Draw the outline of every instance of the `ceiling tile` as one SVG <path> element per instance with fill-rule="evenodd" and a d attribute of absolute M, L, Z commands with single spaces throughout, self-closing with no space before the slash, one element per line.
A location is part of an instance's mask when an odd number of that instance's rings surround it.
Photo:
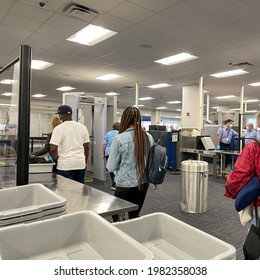
<path fill-rule="evenodd" d="M 11 36 L 18 37 L 25 39 L 31 35 L 33 33 L 30 31 L 26 31 L 28 30 L 17 28 L 19 27 L 14 27 L 5 25 L 1 24 L 3 25 L 0 25 L 0 34 L 3 34 Z"/>
<path fill-rule="evenodd" d="M 153 13 L 147 10 L 130 3 L 126 2 L 123 3 L 111 10 L 109 12 L 110 15 L 113 15 L 125 20 L 135 23 L 137 23 L 153 15 Z"/>
<path fill-rule="evenodd" d="M 39 28 L 41 24 L 41 22 L 37 21 L 35 21 L 19 17 L 11 15 L 7 15 L 3 20 L 3 24 L 15 27 L 20 27 L 18 28 L 24 29 L 30 31 L 34 31 L 38 29 L 36 28 Z"/>
<path fill-rule="evenodd" d="M 20 17 L 25 18 L 29 20 L 44 22 L 53 14 L 45 9 L 39 9 L 38 7 L 34 7 L 18 3 L 15 3 L 13 7 L 9 10 L 9 14 Z"/>
<path fill-rule="evenodd" d="M 78 31 L 87 25 L 87 23 L 69 16 L 67 16 L 60 14 L 55 14 L 47 21 L 46 22 L 47 24 L 62 28 L 68 30 L 70 30 L 72 34 Z"/>
<path fill-rule="evenodd" d="M 93 19 L 94 20 L 90 23 L 92 24 L 104 27 L 105 28 L 112 30 L 116 32 L 120 32 L 120 31 L 125 29 L 134 24 L 132 23 L 114 16 L 107 14 L 103 14 L 105 15 L 101 15 Z"/>
<path fill-rule="evenodd" d="M 71 31 L 60 27 L 52 26 L 54 25 L 44 24 L 37 30 L 37 33 L 41 33 L 42 34 L 56 37 L 65 39 L 69 37 L 71 35 Z"/>
<path fill-rule="evenodd" d="M 1 13 L 7 13 L 12 6 L 14 2 L 15 1 L 9 0 L 1 0 Z"/>
<path fill-rule="evenodd" d="M 180 0 L 159 0 L 161 1 L 155 0 L 148 0 L 150 1 L 144 0 L 129 0 L 129 2 L 131 2 L 139 6 L 151 11 L 155 12 L 159 12 L 172 6 L 173 6 L 178 3 L 182 1 Z"/>

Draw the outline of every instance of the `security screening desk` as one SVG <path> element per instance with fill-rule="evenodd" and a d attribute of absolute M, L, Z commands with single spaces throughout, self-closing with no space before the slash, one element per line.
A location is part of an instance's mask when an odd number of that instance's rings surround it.
<path fill-rule="evenodd" d="M 187 148 L 181 148 L 181 158 L 183 158 L 183 153 L 187 153 L 194 154 L 196 158 L 196 160 L 203 160 L 203 158 L 212 158 L 213 162 L 213 167 L 212 174 L 215 179 L 219 176 L 223 176 L 230 173 L 223 170 L 223 163 L 225 159 L 226 156 L 231 155 L 232 159 L 231 165 L 231 169 L 233 169 L 235 161 L 235 156 L 238 156 L 240 153 L 236 151 L 213 150 L 203 150 Z M 220 163 L 220 167 L 219 169 L 217 163 L 219 162 Z"/>

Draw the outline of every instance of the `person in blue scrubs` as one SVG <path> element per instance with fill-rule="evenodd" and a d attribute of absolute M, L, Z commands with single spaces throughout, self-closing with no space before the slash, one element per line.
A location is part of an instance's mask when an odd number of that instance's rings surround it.
<path fill-rule="evenodd" d="M 106 133 L 102 146 L 103 159 L 106 159 L 106 161 L 108 160 L 112 143 L 115 137 L 118 135 L 120 127 L 120 123 L 118 122 L 117 122 L 113 124 L 113 130 L 110 131 Z M 110 188 L 111 190 L 115 190 L 116 189 L 116 185 L 115 180 L 114 181 L 115 176 L 113 172 L 110 172 L 110 176 L 111 178 L 112 184 Z"/>

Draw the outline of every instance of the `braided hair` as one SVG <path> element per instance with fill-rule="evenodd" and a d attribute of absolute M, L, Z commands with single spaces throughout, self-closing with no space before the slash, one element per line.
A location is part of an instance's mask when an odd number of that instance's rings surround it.
<path fill-rule="evenodd" d="M 146 177 L 146 164 L 148 156 L 150 146 L 148 137 L 146 133 L 141 126 L 141 115 L 139 110 L 135 107 L 127 107 L 124 111 L 122 115 L 119 133 L 123 132 L 128 128 L 132 126 L 134 129 L 134 150 L 136 163 L 136 167 L 137 173 L 139 176 L 139 189 L 140 187 L 140 182 L 143 182 L 145 177 Z"/>

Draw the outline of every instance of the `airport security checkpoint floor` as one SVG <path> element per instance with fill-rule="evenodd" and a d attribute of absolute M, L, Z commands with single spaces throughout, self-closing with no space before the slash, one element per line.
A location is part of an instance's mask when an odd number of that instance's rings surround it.
<path fill-rule="evenodd" d="M 208 188 L 208 208 L 206 212 L 202 213 L 189 213 L 181 211 L 180 206 L 180 197 L 181 175 L 168 170 L 163 184 L 158 186 L 156 190 L 153 185 L 150 185 L 143 208 L 142 207 L 141 215 L 157 212 L 163 212 L 168 214 L 207 233 L 212 235 L 232 245 L 236 248 L 236 259 L 240 260 L 244 259 L 242 247 L 247 233 L 247 226 L 243 226 L 240 222 L 238 213 L 234 207 L 234 200 L 226 198 L 223 194 L 224 192 L 225 178 L 220 177 L 216 179 L 209 175 Z M 115 193 L 110 188 L 111 184 L 109 174 L 107 174 L 107 179 L 106 183 L 88 180 L 87 184 L 100 190 L 111 194 Z M 111 222 L 113 221 L 109 216 L 107 219 Z"/>

